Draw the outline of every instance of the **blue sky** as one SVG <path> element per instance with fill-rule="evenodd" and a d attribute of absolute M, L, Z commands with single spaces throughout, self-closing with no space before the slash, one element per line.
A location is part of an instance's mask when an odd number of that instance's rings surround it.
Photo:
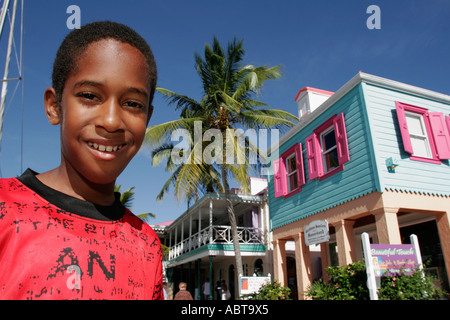
<path fill-rule="evenodd" d="M 60 164 L 59 128 L 49 125 L 44 113 L 43 91 L 51 85 L 51 71 L 53 60 L 60 43 L 69 31 L 65 23 L 70 15 L 66 13 L 67 6 L 74 4 L 81 8 L 81 24 L 99 20 L 112 20 L 127 24 L 140 33 L 152 46 L 159 69 L 159 86 L 196 98 L 201 94 L 200 82 L 194 68 L 194 52 L 202 53 L 205 43 L 210 43 L 215 34 L 224 46 L 235 37 L 243 39 L 246 53 L 245 62 L 257 65 L 282 66 L 283 79 L 266 83 L 259 99 L 276 108 L 280 108 L 296 114 L 297 110 L 294 99 L 299 89 L 308 86 L 335 92 L 360 70 L 368 73 L 450 95 L 449 77 L 450 71 L 450 3 L 446 0 L 389 0 L 319 0 L 315 1 L 289 0 L 268 1 L 264 0 L 121 0 L 72 1 L 56 0 L 25 0 L 25 14 L 23 122 L 23 154 L 21 150 L 21 86 L 13 97 L 14 83 L 9 84 L 8 109 L 5 116 L 0 156 L 1 177 L 17 176 L 28 167 L 40 172 L 51 170 Z M 149 222 L 156 223 L 175 219 L 187 209 L 187 203 L 179 203 L 169 194 L 163 202 L 156 201 L 156 196 L 169 176 L 163 166 L 151 167 L 148 149 L 143 149 L 116 182 L 126 189 L 135 186 L 134 213 L 153 212 L 157 217 Z M 154 100 L 155 111 L 150 123 L 152 125 L 176 119 L 179 115 L 158 95 Z M 369 30 L 366 25 L 368 7 L 373 4 L 378 5 L 381 11 L 381 29 Z M 1 38 L 0 68 L 3 73 L 6 35 Z M 10 77 L 17 75 L 14 58 L 11 63 Z"/>

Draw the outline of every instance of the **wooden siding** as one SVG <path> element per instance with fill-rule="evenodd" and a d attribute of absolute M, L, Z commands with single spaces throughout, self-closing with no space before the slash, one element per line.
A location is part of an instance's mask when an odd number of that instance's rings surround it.
<path fill-rule="evenodd" d="M 444 196 L 450 196 L 450 171 L 449 160 L 442 160 L 440 164 L 429 163 L 420 161 L 411 160 L 408 153 L 404 152 L 402 139 L 398 123 L 395 105 L 395 101 L 397 101 L 419 107 L 426 108 L 431 112 L 441 112 L 447 115 L 450 113 L 450 105 L 445 103 L 439 102 L 367 83 L 363 83 L 362 87 L 370 120 L 374 147 L 381 186 L 383 190 L 392 190 Z M 391 157 L 398 160 L 399 165 L 394 172 L 388 172 L 385 161 Z"/>
<path fill-rule="evenodd" d="M 350 161 L 345 164 L 343 170 L 321 181 L 319 179 L 309 180 L 307 161 L 304 162 L 306 181 L 300 192 L 285 199 L 283 197 L 275 198 L 274 193 L 273 176 L 269 176 L 269 197 L 271 228 L 274 229 L 317 213 L 378 190 L 379 183 L 377 179 L 376 170 L 373 159 L 370 136 L 369 124 L 366 114 L 365 105 L 362 97 L 361 84 L 351 90 L 333 105 L 319 115 L 311 122 L 294 135 L 290 139 L 280 146 L 279 153 L 280 155 L 296 143 L 303 143 L 303 158 L 306 160 L 305 139 L 312 134 L 314 129 L 336 114 L 344 113 L 350 156 Z"/>

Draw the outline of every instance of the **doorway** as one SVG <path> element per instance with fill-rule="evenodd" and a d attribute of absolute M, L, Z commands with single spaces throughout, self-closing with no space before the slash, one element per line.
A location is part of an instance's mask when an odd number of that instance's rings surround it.
<path fill-rule="evenodd" d="M 235 299 L 235 269 L 233 264 L 232 263 L 229 267 L 228 272 L 228 289 L 231 295 L 230 301 Z"/>
<path fill-rule="evenodd" d="M 400 228 L 400 232 L 403 244 L 410 244 L 410 235 L 415 234 L 418 238 L 419 245 L 425 272 L 426 273 L 438 278 L 436 285 L 447 292 L 449 289 L 448 276 L 446 271 L 444 258 L 441 246 L 438 229 L 435 220 L 430 221 Z"/>

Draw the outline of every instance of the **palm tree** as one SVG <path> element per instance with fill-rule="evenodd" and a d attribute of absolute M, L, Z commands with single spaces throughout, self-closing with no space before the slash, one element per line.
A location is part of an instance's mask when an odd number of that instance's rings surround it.
<path fill-rule="evenodd" d="M 222 133 L 223 141 L 223 160 L 233 151 L 238 158 L 245 149 L 251 148 L 257 152 L 258 158 L 262 156 L 258 149 L 247 139 L 244 147 L 238 143 L 226 133 L 238 128 L 270 128 L 285 129 L 294 125 L 293 121 L 298 120 L 294 115 L 282 110 L 269 109 L 267 104 L 253 99 L 259 92 L 266 80 L 278 79 L 281 75 L 279 66 L 271 67 L 264 66 L 242 65 L 244 55 L 243 42 L 235 39 L 229 43 L 226 52 L 220 45 L 218 39 L 214 36 L 212 46 L 205 44 L 204 57 L 195 53 L 196 70 L 203 84 L 203 92 L 201 101 L 158 87 L 158 91 L 164 95 L 170 104 L 176 105 L 176 109 L 181 111 L 180 119 L 149 128 L 146 138 L 149 144 L 160 144 L 167 139 L 172 130 L 192 128 L 195 121 L 202 121 L 202 134 L 210 129 L 215 129 Z M 243 189 L 248 189 L 248 174 L 253 164 L 245 153 L 244 161 L 239 161 L 215 163 L 214 166 L 220 174 L 221 186 L 225 195 L 232 234 L 236 261 L 236 267 L 238 274 L 243 274 L 242 261 L 237 230 L 237 226 L 230 191 L 229 179 L 233 178 Z M 201 175 L 208 174 L 203 158 L 201 162 L 191 162 L 188 166 L 188 173 L 176 179 L 185 179 L 184 183 L 196 189 L 202 180 Z M 203 142 L 194 143 L 188 156 L 191 160 L 197 148 L 203 148 Z"/>
<path fill-rule="evenodd" d="M 189 201 L 193 199 L 195 203 L 199 198 L 199 192 L 206 193 L 223 192 L 220 182 L 220 175 L 212 165 L 199 163 L 200 164 L 192 166 L 188 163 L 194 163 L 194 156 L 195 152 L 191 152 L 178 148 L 172 143 L 165 143 L 153 149 L 152 154 L 152 165 L 156 166 L 166 160 L 166 166 L 165 171 L 173 172 L 157 196 L 157 200 L 162 200 L 169 190 L 170 186 L 174 186 L 174 194 L 176 198 Z M 191 159 L 180 163 L 174 163 L 172 156 L 176 152 L 182 159 L 185 155 Z M 189 149 L 191 150 L 195 147 L 192 139 L 189 144 Z M 188 136 L 193 136 L 193 130 L 191 127 Z"/>
<path fill-rule="evenodd" d="M 132 203 L 134 199 L 134 193 L 133 191 L 135 187 L 132 187 L 123 192 L 121 192 L 121 185 L 115 185 L 114 188 L 114 192 L 120 193 L 120 201 L 125 207 L 130 209 L 132 207 Z"/>
<path fill-rule="evenodd" d="M 133 200 L 134 200 L 134 193 L 133 191 L 135 187 L 132 187 L 123 192 L 120 191 L 121 187 L 121 185 L 115 185 L 114 188 L 114 192 L 120 193 L 120 201 L 126 208 L 131 209 Z M 156 215 L 152 213 L 143 213 L 143 214 L 136 215 L 145 221 L 149 216 L 155 219 Z"/>
<path fill-rule="evenodd" d="M 154 218 L 156 218 L 156 215 L 152 213 L 144 213 L 136 215 L 143 220 L 146 221 L 147 221 L 148 216 L 149 217 Z"/>

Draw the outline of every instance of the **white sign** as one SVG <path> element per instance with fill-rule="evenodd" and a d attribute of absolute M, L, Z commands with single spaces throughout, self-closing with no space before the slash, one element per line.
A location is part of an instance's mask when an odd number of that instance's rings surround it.
<path fill-rule="evenodd" d="M 305 240 L 305 244 L 308 246 L 313 245 L 324 242 L 328 242 L 329 240 L 329 233 L 328 222 L 325 220 L 318 220 L 311 222 L 304 230 Z"/>
<path fill-rule="evenodd" d="M 397 274 L 404 266 L 403 273 L 408 274 L 413 268 L 423 269 L 421 254 L 417 236 L 413 234 L 410 237 L 411 244 L 402 245 L 380 244 L 371 244 L 368 233 L 362 233 L 361 236 L 367 275 L 367 287 L 368 287 L 371 300 L 378 300 L 378 295 L 377 291 L 380 286 L 380 276 L 384 275 Z"/>
<path fill-rule="evenodd" d="M 241 295 L 246 294 L 250 294 L 258 292 L 262 285 L 269 283 L 270 283 L 271 279 L 270 273 L 267 277 L 261 276 L 260 277 L 256 276 L 250 277 L 252 276 L 246 276 L 240 277 L 240 293 Z"/>

